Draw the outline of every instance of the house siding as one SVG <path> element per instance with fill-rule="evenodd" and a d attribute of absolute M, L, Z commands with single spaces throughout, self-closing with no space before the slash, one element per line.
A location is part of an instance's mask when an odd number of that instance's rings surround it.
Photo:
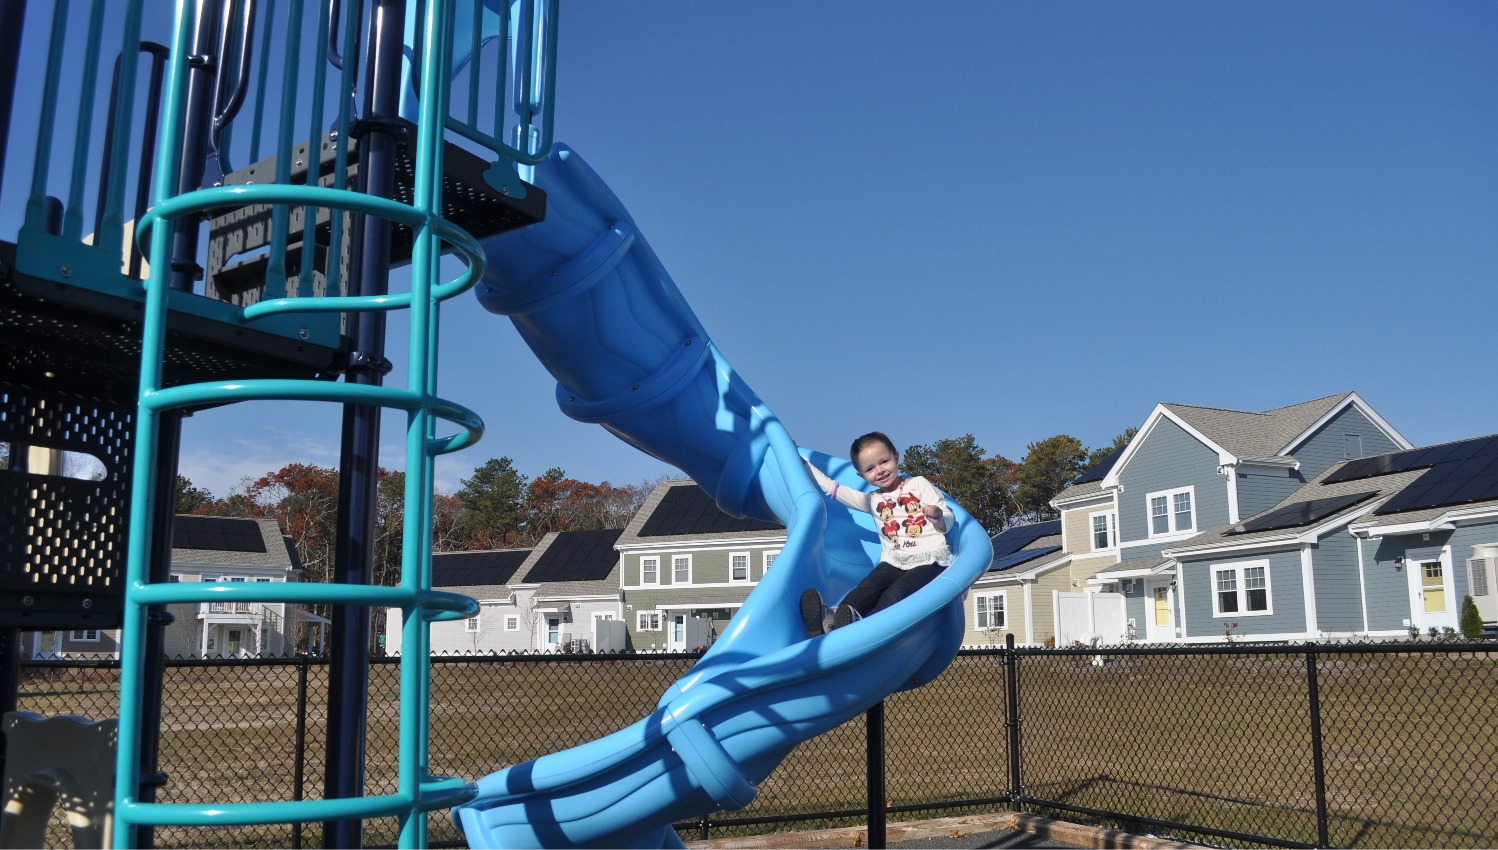
<path fill-rule="evenodd" d="M 1073 587 L 1069 569 L 1057 569 L 1040 577 L 1032 586 L 1032 609 L 1030 613 L 1034 623 L 1034 642 L 1039 646 L 1055 638 L 1054 606 L 1051 591 L 1072 592 L 1077 589 Z"/>
<path fill-rule="evenodd" d="M 1240 522 L 1265 511 L 1281 502 L 1306 482 L 1297 471 L 1288 476 L 1282 475 L 1261 475 L 1236 472 L 1236 479 Z"/>
<path fill-rule="evenodd" d="M 1423 540 L 1421 534 L 1391 536 L 1368 541 L 1364 543 L 1365 573 L 1370 582 L 1369 591 L 1370 620 L 1377 610 L 1377 624 L 1369 622 L 1372 629 L 1400 629 L 1405 627 L 1404 620 L 1412 618 L 1412 608 L 1415 604 L 1410 585 L 1412 580 L 1407 571 L 1424 561 L 1437 560 L 1445 547 L 1449 545 L 1451 553 L 1451 575 L 1454 594 L 1450 611 L 1458 617 L 1463 597 L 1470 593 L 1467 560 L 1473 556 L 1472 547 L 1482 545 L 1498 545 L 1498 523 L 1482 523 L 1459 527 L 1452 531 L 1430 532 L 1430 540 Z M 1402 568 L 1395 569 L 1395 559 L 1402 556 L 1407 560 Z M 1373 586 L 1376 581 L 1379 589 L 1376 603 Z"/>
<path fill-rule="evenodd" d="M 1269 634 L 1303 634 L 1306 628 L 1304 599 L 1299 549 L 1267 553 L 1184 561 L 1180 561 L 1187 593 L 1183 601 L 1189 638 L 1223 638 L 1226 624 L 1237 622 L 1238 626 L 1233 630 L 1235 637 Z M 1272 614 L 1247 616 L 1238 614 L 1221 617 L 1214 616 L 1212 594 L 1215 588 L 1211 571 L 1214 566 L 1225 566 L 1261 560 L 1269 561 L 1270 590 Z"/>
<path fill-rule="evenodd" d="M 688 586 L 679 586 L 676 590 L 666 587 L 627 590 L 624 602 L 633 609 L 626 608 L 624 616 L 631 651 L 664 651 L 669 646 L 669 634 L 664 623 L 660 631 L 641 631 L 637 629 L 639 612 L 655 610 L 661 605 L 681 604 L 680 600 L 689 595 L 694 599 L 705 599 L 686 612 L 696 611 L 697 615 L 710 619 L 714 638 L 721 633 L 738 609 L 730 606 L 740 604 L 746 599 L 751 588 L 746 586 L 730 588 L 703 588 L 691 594 L 681 593 Z"/>
<path fill-rule="evenodd" d="M 1368 610 L 1368 626 L 1370 631 L 1391 631 L 1405 628 L 1411 613 L 1407 579 L 1402 569 L 1396 570 L 1393 563 L 1396 547 L 1402 551 L 1398 537 L 1357 541 L 1362 548 L 1364 579 Z"/>
<path fill-rule="evenodd" d="M 1111 503 L 1104 503 L 1090 507 L 1063 511 L 1062 518 L 1067 553 L 1086 554 L 1094 551 L 1090 521 L 1090 515 L 1095 512 L 1110 511 L 1112 507 Z"/>
<path fill-rule="evenodd" d="M 730 582 L 730 554 L 749 552 L 749 583 L 742 586 L 750 587 L 763 577 L 763 553 L 779 551 L 783 544 L 778 544 L 771 546 L 751 546 L 704 549 L 685 547 L 638 554 L 632 553 L 623 556 L 623 581 L 625 586 L 632 589 L 640 586 L 640 557 L 660 557 L 660 587 L 690 588 L 695 585 L 708 584 L 726 584 Z M 692 583 L 688 585 L 676 585 L 673 580 L 671 559 L 673 555 L 692 555 Z M 657 589 L 652 584 L 649 589 Z"/>
<path fill-rule="evenodd" d="M 1193 437 L 1169 419 L 1161 417 L 1118 478 L 1124 490 L 1118 497 L 1120 532 L 1123 549 L 1121 560 L 1158 557 L 1161 548 L 1169 543 L 1148 543 L 1148 493 L 1190 486 L 1194 487 L 1194 521 L 1197 531 L 1228 523 L 1227 482 L 1217 471 L 1219 461 L 1217 453 Z"/>
<path fill-rule="evenodd" d="M 1022 585 L 1011 583 L 1000 585 L 975 585 L 963 599 L 965 626 L 963 645 L 981 647 L 1001 647 L 1005 645 L 1005 635 L 1013 633 L 1016 643 L 1025 643 L 1025 628 L 1024 591 Z M 976 605 L 975 598 L 978 594 L 1005 593 L 1005 628 L 988 631 L 979 631 L 976 627 Z"/>
<path fill-rule="evenodd" d="M 1301 463 L 1299 472 L 1303 480 L 1310 481 L 1334 464 L 1344 460 L 1344 434 L 1357 434 L 1361 439 L 1362 456 L 1367 457 L 1397 451 L 1401 449 L 1355 407 L 1349 406 L 1316 432 L 1291 454 Z"/>
<path fill-rule="evenodd" d="M 1360 632 L 1364 630 L 1362 611 L 1362 590 L 1359 578 L 1356 541 L 1344 528 L 1329 533 L 1311 547 L 1316 605 L 1317 625 L 1321 631 L 1336 633 Z"/>
<path fill-rule="evenodd" d="M 1070 573 L 1072 579 L 1084 582 L 1092 577 L 1097 573 L 1113 566 L 1117 563 L 1117 557 L 1112 555 L 1071 560 Z"/>

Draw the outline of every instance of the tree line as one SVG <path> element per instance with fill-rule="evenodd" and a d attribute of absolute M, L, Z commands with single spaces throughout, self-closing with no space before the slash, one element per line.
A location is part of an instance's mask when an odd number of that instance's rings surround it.
<path fill-rule="evenodd" d="M 656 482 L 617 486 L 607 481 L 593 483 L 569 477 L 562 468 L 551 468 L 533 479 L 518 471 L 509 457 L 492 458 L 474 470 L 455 493 L 434 495 L 432 540 L 435 552 L 531 547 L 551 531 L 623 528 L 638 510 Z M 985 451 L 971 434 L 908 447 L 902 455 L 902 472 L 928 477 L 963 505 L 991 535 L 1015 525 L 1055 518 L 1049 502 L 1081 474 L 1127 444 L 1137 429 L 1130 428 L 1110 443 L 1091 449 L 1065 433 L 1030 444 L 1019 463 Z M 179 475 L 176 509 L 184 514 L 275 519 L 296 548 L 307 581 L 326 581 L 331 575 L 335 550 L 338 495 L 338 469 L 296 462 L 257 478 L 247 478 L 221 498 Z M 374 583 L 391 586 L 399 581 L 403 537 L 404 473 L 380 469 L 377 484 Z"/>

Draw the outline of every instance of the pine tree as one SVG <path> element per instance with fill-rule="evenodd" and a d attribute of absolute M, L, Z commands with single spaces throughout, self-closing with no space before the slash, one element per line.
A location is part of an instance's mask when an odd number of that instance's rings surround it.
<path fill-rule="evenodd" d="M 1479 639 L 1483 631 L 1483 623 L 1482 618 L 1472 597 L 1468 595 L 1463 597 L 1460 618 L 1460 629 L 1464 638 L 1470 641 Z"/>

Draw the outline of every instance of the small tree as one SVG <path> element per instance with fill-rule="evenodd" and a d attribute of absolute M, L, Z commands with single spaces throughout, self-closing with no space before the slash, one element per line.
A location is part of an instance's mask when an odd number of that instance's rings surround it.
<path fill-rule="evenodd" d="M 1470 641 L 1479 639 L 1482 635 L 1483 629 L 1483 620 L 1471 595 L 1465 595 L 1463 599 L 1460 616 L 1460 630 L 1464 638 Z"/>

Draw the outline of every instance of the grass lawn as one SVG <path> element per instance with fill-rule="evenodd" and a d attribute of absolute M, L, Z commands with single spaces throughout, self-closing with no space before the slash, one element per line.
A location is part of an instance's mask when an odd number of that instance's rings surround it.
<path fill-rule="evenodd" d="M 1088 657 L 1029 655 L 1020 662 L 1024 781 L 1028 797 L 1311 843 L 1317 838 L 1305 656 L 1114 657 L 1099 667 Z M 1323 656 L 1319 671 L 1331 844 L 1335 846 L 1497 846 L 1498 680 L 1493 655 L 1371 654 Z M 433 665 L 430 712 L 432 773 L 472 777 L 611 733 L 642 718 L 691 661 L 643 658 L 608 662 L 437 661 Z M 172 776 L 161 802 L 282 800 L 294 798 L 297 667 L 169 666 L 162 737 L 162 768 Z M 887 788 L 896 807 L 1004 795 L 1009 784 L 1003 665 L 996 655 L 961 656 L 937 682 L 887 701 Z M 799 747 L 767 781 L 748 810 L 713 817 L 751 817 L 861 809 L 865 804 L 865 729 L 861 717 Z M 70 671 L 63 675 L 33 675 L 22 683 L 21 708 L 105 718 L 116 714 L 114 671 Z M 370 794 L 395 790 L 398 666 L 379 663 L 371 668 L 366 770 Z M 291 826 L 254 826 L 223 829 L 164 828 L 157 833 L 160 846 L 291 846 Z M 305 798 L 319 797 L 322 782 L 327 668 L 309 667 L 304 769 Z M 396 823 L 390 818 L 366 824 L 368 844 L 394 843 Z M 457 840 L 445 811 L 430 818 L 432 841 Z M 803 823 L 716 828 L 715 835 L 810 827 Z M 299 831 L 302 846 L 320 846 L 320 824 L 307 824 Z M 55 847 L 69 843 L 56 831 Z"/>

